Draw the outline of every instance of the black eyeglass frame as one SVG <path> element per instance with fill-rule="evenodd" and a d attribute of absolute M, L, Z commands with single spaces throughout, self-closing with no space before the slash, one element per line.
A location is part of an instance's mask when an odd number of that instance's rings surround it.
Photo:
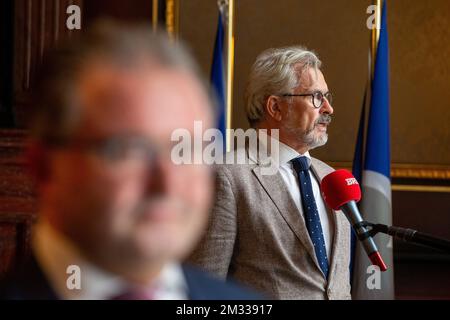
<path fill-rule="evenodd" d="M 316 92 L 304 94 L 282 94 L 283 98 L 284 97 L 311 96 L 312 98 L 312 102 L 313 106 L 317 109 L 319 109 L 323 106 L 324 102 L 324 98 L 327 99 L 328 102 L 331 106 L 332 104 L 332 96 L 331 92 L 321 93 L 323 92 L 317 91 Z M 321 102 L 319 106 L 315 106 L 317 105 L 314 103 L 316 93 L 321 95 Z"/>

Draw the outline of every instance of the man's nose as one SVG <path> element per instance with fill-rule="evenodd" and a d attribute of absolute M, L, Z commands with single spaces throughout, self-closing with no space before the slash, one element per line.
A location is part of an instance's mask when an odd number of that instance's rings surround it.
<path fill-rule="evenodd" d="M 162 157 L 158 157 L 149 163 L 147 167 L 147 172 L 145 177 L 146 183 L 145 190 L 147 194 L 158 195 L 165 194 L 168 192 L 171 182 L 170 182 L 173 169 L 172 171 L 170 168 L 170 160 L 162 159 Z"/>
<path fill-rule="evenodd" d="M 329 101 L 324 97 L 323 100 L 323 104 L 320 109 L 319 111 L 322 115 L 322 113 L 331 114 L 329 115 L 333 114 L 334 110 Z"/>

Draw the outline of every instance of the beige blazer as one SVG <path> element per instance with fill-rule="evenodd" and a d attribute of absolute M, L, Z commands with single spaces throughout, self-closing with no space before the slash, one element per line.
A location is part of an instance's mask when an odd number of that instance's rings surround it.
<path fill-rule="evenodd" d="M 230 277 L 256 289 L 272 298 L 279 299 L 351 299 L 349 277 L 350 241 L 350 225 L 341 211 L 331 212 L 334 229 L 329 276 L 327 281 L 321 271 L 302 215 L 295 204 L 279 172 L 273 175 L 262 175 L 261 169 L 266 159 L 258 159 L 255 152 L 249 151 L 245 152 L 250 161 L 244 165 L 221 165 L 217 167 L 216 194 L 208 228 L 203 239 L 189 261 L 225 279 Z M 312 171 L 318 181 L 335 169 L 312 157 Z"/>

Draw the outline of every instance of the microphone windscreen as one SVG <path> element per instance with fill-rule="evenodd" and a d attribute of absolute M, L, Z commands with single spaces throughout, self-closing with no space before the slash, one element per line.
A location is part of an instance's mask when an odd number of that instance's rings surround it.
<path fill-rule="evenodd" d="M 359 184 L 352 174 L 347 170 L 343 169 L 339 169 L 329 174 L 322 179 L 321 184 L 321 191 L 324 199 L 328 206 L 334 210 L 339 210 L 340 207 L 345 204 L 352 200 L 358 202 L 361 198 L 361 190 Z"/>

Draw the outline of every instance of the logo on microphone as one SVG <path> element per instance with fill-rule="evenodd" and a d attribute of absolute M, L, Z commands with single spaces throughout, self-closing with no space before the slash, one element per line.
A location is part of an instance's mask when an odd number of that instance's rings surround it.
<path fill-rule="evenodd" d="M 347 186 L 356 185 L 358 185 L 358 183 L 356 179 L 354 178 L 346 178 L 345 180 L 347 184 Z"/>

